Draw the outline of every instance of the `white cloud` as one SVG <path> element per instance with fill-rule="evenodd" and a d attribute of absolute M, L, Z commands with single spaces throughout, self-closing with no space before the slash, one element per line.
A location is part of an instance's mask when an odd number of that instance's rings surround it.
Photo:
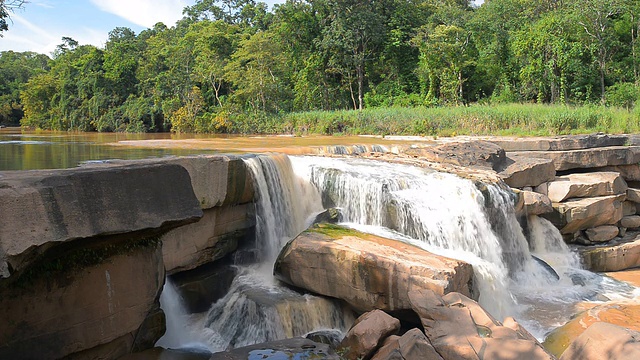
<path fill-rule="evenodd" d="M 184 0 L 138 0 L 134 1 L 128 0 L 91 0 L 100 10 L 114 14 L 138 25 L 149 28 L 153 27 L 156 23 L 161 22 L 168 26 L 173 26 L 178 20 L 182 18 L 182 11 L 184 7 L 188 5 L 188 1 Z"/>

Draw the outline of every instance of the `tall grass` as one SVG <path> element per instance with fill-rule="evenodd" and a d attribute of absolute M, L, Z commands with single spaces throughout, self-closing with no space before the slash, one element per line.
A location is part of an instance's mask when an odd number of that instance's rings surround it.
<path fill-rule="evenodd" d="M 451 136 L 456 135 L 517 135 L 522 136 L 570 134 L 600 132 L 613 133 L 634 133 L 640 131 L 640 106 L 631 111 L 619 108 L 590 105 L 576 107 L 560 105 L 512 104 L 500 104 L 498 105 L 473 105 L 464 107 L 410 108 L 376 108 L 359 111 L 346 110 L 340 111 L 316 111 L 284 114 L 270 121 L 269 132 L 282 132 L 312 134 L 379 134 Z"/>

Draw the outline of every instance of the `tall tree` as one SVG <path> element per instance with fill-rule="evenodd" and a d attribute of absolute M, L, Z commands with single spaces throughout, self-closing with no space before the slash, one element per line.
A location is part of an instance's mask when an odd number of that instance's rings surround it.
<path fill-rule="evenodd" d="M 16 9 L 20 8 L 25 4 L 26 0 L 0 0 L 0 37 L 2 37 L 2 32 L 8 30 L 8 24 L 7 20 L 10 19 L 10 13 Z"/>

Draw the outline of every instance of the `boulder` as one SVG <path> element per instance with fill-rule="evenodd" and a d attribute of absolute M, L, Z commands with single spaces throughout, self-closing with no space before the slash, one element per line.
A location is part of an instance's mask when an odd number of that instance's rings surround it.
<path fill-rule="evenodd" d="M 547 188 L 547 195 L 552 202 L 560 202 L 566 199 L 573 198 L 581 198 L 611 195 L 616 195 L 626 193 L 627 189 L 627 184 L 618 173 L 610 172 L 599 172 L 595 173 L 580 173 L 561 176 L 556 177 L 554 181 L 549 182 Z"/>
<path fill-rule="evenodd" d="M 552 138 L 547 137 L 541 138 L 532 137 L 524 138 L 505 138 L 501 137 L 495 138 L 488 140 L 504 148 L 506 152 L 515 151 L 554 151 L 575 150 L 602 147 L 619 146 L 627 145 L 630 137 L 623 135 L 589 134 L 591 135 L 574 135 L 560 136 Z"/>
<path fill-rule="evenodd" d="M 606 242 L 611 240 L 618 236 L 619 232 L 619 228 L 614 225 L 603 225 L 594 228 L 586 229 L 585 233 L 589 241 L 594 242 Z"/>
<path fill-rule="evenodd" d="M 466 142 L 454 142 L 430 147 L 412 148 L 405 150 L 405 154 L 438 163 L 450 164 L 465 167 L 478 167 L 487 168 L 495 170 L 501 169 L 504 165 L 506 158 L 504 150 L 500 147 L 492 143 L 485 141 L 468 141 Z"/>
<path fill-rule="evenodd" d="M 376 352 L 372 360 L 388 360 L 392 359 L 405 360 L 442 360 L 442 358 L 431 344 L 429 340 L 421 330 L 415 328 L 406 332 L 402 337 L 394 336 L 387 338 L 380 350 Z"/>
<path fill-rule="evenodd" d="M 230 261 L 221 260 L 201 266 L 193 270 L 183 271 L 170 276 L 171 281 L 177 289 L 183 304 L 188 313 L 199 313 L 209 310 L 212 304 L 223 297 L 227 294 L 238 271 L 237 267 L 230 264 Z"/>
<path fill-rule="evenodd" d="M 640 189 L 630 188 L 628 188 L 627 191 L 627 200 L 628 200 L 635 203 L 640 203 Z"/>
<path fill-rule="evenodd" d="M 468 295 L 472 294 L 473 271 L 470 264 L 436 255 L 409 244 L 363 233 L 335 225 L 319 224 L 289 242 L 282 250 L 276 262 L 274 272 L 277 278 L 289 284 L 320 294 L 342 299 L 359 311 L 369 311 L 375 309 L 390 311 L 412 309 L 406 293 L 416 289 L 430 289 L 439 294 L 455 291 Z"/>
<path fill-rule="evenodd" d="M 0 316 L 3 324 L 0 328 L 0 359 L 50 359 L 67 357 L 115 359 L 125 354 L 150 348 L 160 337 L 164 331 L 164 316 L 159 310 L 159 297 L 165 277 L 161 250 L 158 242 L 151 241 L 137 244 L 94 265 L 84 266 L 87 261 L 100 261 L 100 257 L 93 259 L 94 254 L 104 255 L 103 250 L 81 250 L 60 261 L 42 265 L 31 277 L 5 287 L 0 298 Z"/>
<path fill-rule="evenodd" d="M 597 322 L 587 328 L 577 339 L 573 341 L 560 358 L 560 360 L 615 360 L 640 359 L 640 332 L 603 322 Z"/>
<path fill-rule="evenodd" d="M 585 269 L 598 272 L 613 271 L 618 271 L 632 268 L 640 266 L 640 236 L 636 237 L 604 246 L 582 248 L 580 252 Z"/>
<path fill-rule="evenodd" d="M 374 353 L 385 338 L 398 332 L 400 328 L 400 321 L 380 310 L 374 310 L 364 314 L 357 319 L 355 323 L 347 333 L 345 337 L 342 341 L 339 348 L 343 350 L 345 359 L 369 359 Z"/>
<path fill-rule="evenodd" d="M 546 195 L 531 191 L 522 191 L 522 195 L 524 200 L 524 208 L 527 215 L 540 215 L 549 213 L 553 212 L 553 208 L 552 204 L 550 200 Z"/>
<path fill-rule="evenodd" d="M 577 199 L 571 199 L 562 203 L 553 203 L 554 212 L 545 216 L 555 225 L 559 228 L 562 234 L 572 234 L 580 230 L 584 230 L 602 225 L 616 224 L 622 217 L 623 212 L 622 207 L 622 203 L 625 199 L 625 195 L 611 195 L 598 197 Z"/>
<path fill-rule="evenodd" d="M 629 194 L 627 191 L 627 200 L 623 202 L 623 216 L 635 215 L 637 212 L 636 203 L 629 201 Z"/>
<path fill-rule="evenodd" d="M 506 160 L 505 166 L 498 173 L 501 178 L 511 187 L 520 188 L 528 186 L 534 187 L 546 182 L 551 181 L 555 178 L 555 168 L 552 161 L 548 159 L 542 159 L 530 157 L 525 155 L 521 156 L 509 154 Z"/>
<path fill-rule="evenodd" d="M 162 235 L 164 261 L 167 272 L 171 274 L 182 271 L 193 269 L 201 265 L 215 261 L 234 251 L 253 234 L 255 224 L 254 207 L 252 203 L 232 206 L 222 206 L 204 210 L 202 218 L 197 222 L 174 229 Z"/>
<path fill-rule="evenodd" d="M 628 216 L 624 216 L 620 221 L 620 225 L 628 229 L 635 229 L 640 228 L 640 215 L 630 215 Z"/>
<path fill-rule="evenodd" d="M 460 294 L 450 293 L 442 297 L 428 290 L 410 291 L 409 296 L 414 310 L 420 318 L 426 335 L 438 353 L 444 360 L 465 359 L 491 360 L 496 359 L 553 359 L 530 334 L 524 335 L 513 329 L 503 326 L 486 312 L 474 301 Z"/>
<path fill-rule="evenodd" d="M 634 331 L 640 331 L 640 305 L 636 304 L 610 303 L 598 305 L 577 315 L 564 325 L 553 330 L 546 338 L 543 344 L 545 348 L 554 355 L 558 357 L 563 356 L 566 349 L 588 328 L 594 324 L 599 322 L 613 324 Z M 613 333 L 611 339 L 614 340 Z"/>
<path fill-rule="evenodd" d="M 117 234 L 128 239 L 155 236 L 169 229 L 195 221 L 202 217 L 202 211 L 193 191 L 188 173 L 182 166 L 170 164 L 145 164 L 141 165 L 102 167 L 88 167 L 60 170 L 6 172 L 0 180 L 0 278 L 7 278 L 13 273 L 23 270 L 36 261 L 48 250 L 81 239 L 110 236 L 114 242 Z"/>
<path fill-rule="evenodd" d="M 395 335 L 391 335 L 384 340 L 379 350 L 374 355 L 371 360 L 405 360 L 400 351 L 400 346 L 398 342 L 400 336 Z"/>
<path fill-rule="evenodd" d="M 556 171 L 561 171 L 574 169 L 595 168 L 618 165 L 630 165 L 640 163 L 640 146 L 615 146 L 613 147 L 606 147 L 587 149 L 560 151 L 541 151 L 519 152 L 509 153 L 509 156 L 515 155 L 549 159 L 553 161 Z"/>
<path fill-rule="evenodd" d="M 599 171 L 614 172 L 619 173 L 625 181 L 629 182 L 630 181 L 640 181 L 640 165 L 636 164 L 632 164 L 630 165 L 608 166 L 594 169 L 595 171 Z"/>

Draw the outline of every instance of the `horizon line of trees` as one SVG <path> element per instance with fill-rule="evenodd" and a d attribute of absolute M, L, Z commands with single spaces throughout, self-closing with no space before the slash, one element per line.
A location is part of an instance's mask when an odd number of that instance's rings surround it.
<path fill-rule="evenodd" d="M 477 8 L 468 0 L 290 0 L 269 10 L 266 4 L 252 0 L 200 0 L 183 11 L 184 18 L 170 28 L 161 23 L 136 35 L 131 29 L 118 27 L 111 31 L 104 48 L 81 44 L 66 36 L 50 57 L 42 54 L 7 51 L 0 53 L 0 124 L 57 130 L 112 131 L 243 132 L 265 131 L 270 121 L 285 113 L 318 110 L 358 109 L 369 107 L 461 105 L 476 102 L 528 102 L 558 104 L 597 103 L 632 108 L 639 97 L 640 72 L 638 40 L 640 29 L 640 2 L 631 0 L 487 0 Z"/>

